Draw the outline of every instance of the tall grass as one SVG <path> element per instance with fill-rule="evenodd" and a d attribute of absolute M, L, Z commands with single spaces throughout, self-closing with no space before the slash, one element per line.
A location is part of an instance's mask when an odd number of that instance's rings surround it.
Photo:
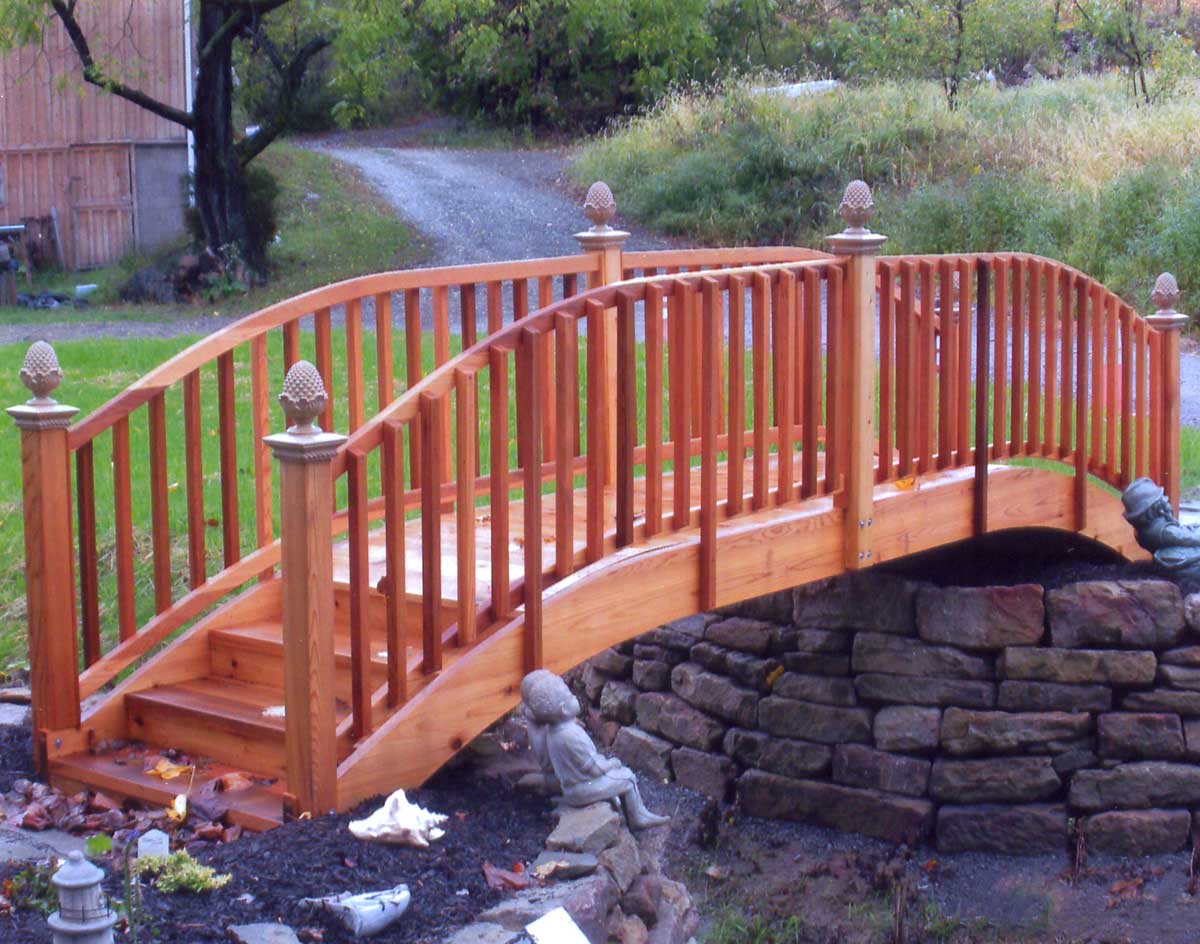
<path fill-rule="evenodd" d="M 879 215 L 873 227 L 890 236 L 889 252 L 1031 251 L 1054 257 L 1087 271 L 1142 308 L 1157 272 L 1168 269 L 1176 273 L 1185 292 L 1200 290 L 1200 100 L 1188 94 L 1148 107 L 1135 107 L 1117 77 L 1083 77 L 1004 90 L 978 89 L 952 113 L 935 83 L 882 83 L 842 88 L 826 95 L 792 99 L 756 93 L 745 83 L 710 92 L 691 90 L 674 94 L 647 113 L 617 125 L 585 146 L 571 171 L 580 182 L 603 178 L 613 187 L 623 212 L 652 226 L 708 243 L 799 243 L 815 245 L 840 226 L 835 210 L 846 181 L 861 176 L 874 186 Z"/>

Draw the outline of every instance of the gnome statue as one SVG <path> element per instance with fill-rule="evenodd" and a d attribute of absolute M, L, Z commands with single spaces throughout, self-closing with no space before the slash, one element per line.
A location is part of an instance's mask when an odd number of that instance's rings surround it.
<path fill-rule="evenodd" d="M 1147 477 L 1137 479 L 1128 486 L 1121 497 L 1125 508 L 1124 517 L 1134 529 L 1138 545 L 1152 553 L 1158 566 L 1172 576 L 1200 580 L 1200 530 L 1180 524 L 1174 515 L 1162 488 Z"/>
<path fill-rule="evenodd" d="M 590 737 L 577 720 L 580 710 L 579 702 L 561 678 L 548 670 L 540 669 L 527 674 L 521 684 L 522 699 L 528 723 L 530 745 L 547 778 L 556 780 L 566 805 L 580 807 L 607 800 L 623 809 L 629 828 L 637 830 L 665 824 L 669 818 L 652 813 L 643 803 L 635 775 L 617 760 L 600 754 Z"/>

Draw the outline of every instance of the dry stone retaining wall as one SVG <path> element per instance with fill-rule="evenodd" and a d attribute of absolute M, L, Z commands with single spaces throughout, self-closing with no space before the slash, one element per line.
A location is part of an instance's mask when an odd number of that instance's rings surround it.
<path fill-rule="evenodd" d="M 594 730 L 616 755 L 636 769 L 740 806 L 751 815 L 807 821 L 899 842 L 933 841 L 943 851 L 981 850 L 1025 854 L 1065 850 L 1071 829 L 1081 829 L 1091 851 L 1127 854 L 1174 851 L 1186 846 L 1200 805 L 1200 595 L 1184 600 L 1175 584 L 1158 580 L 1096 580 L 1046 590 L 1040 585 L 942 588 L 865 571 L 759 599 L 723 611 L 678 620 L 594 657 L 577 676 Z"/>

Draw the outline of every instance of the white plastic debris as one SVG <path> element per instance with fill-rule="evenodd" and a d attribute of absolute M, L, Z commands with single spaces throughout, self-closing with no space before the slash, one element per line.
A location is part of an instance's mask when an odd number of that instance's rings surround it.
<path fill-rule="evenodd" d="M 434 813 L 408 801 L 404 791 L 400 789 L 391 794 L 381 808 L 365 819 L 350 822 L 349 829 L 356 838 L 427 848 L 430 842 L 441 838 L 445 831 L 437 827 L 448 818 L 445 814 Z"/>
<path fill-rule="evenodd" d="M 386 928 L 404 913 L 410 902 L 411 896 L 407 885 L 402 884 L 383 891 L 355 894 L 348 892 L 317 898 L 301 899 L 300 904 L 324 909 L 334 915 L 357 937 L 371 936 Z"/>
<path fill-rule="evenodd" d="M 276 706 L 268 706 L 261 711 L 264 718 L 285 718 L 286 714 L 286 705 L 278 705 Z"/>
<path fill-rule="evenodd" d="M 536 944 L 588 944 L 588 939 L 564 908 L 559 907 L 526 926 L 525 929 Z"/>

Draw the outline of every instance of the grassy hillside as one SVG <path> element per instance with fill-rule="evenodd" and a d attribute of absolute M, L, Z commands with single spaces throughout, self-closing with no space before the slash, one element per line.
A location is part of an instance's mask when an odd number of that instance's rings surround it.
<path fill-rule="evenodd" d="M 1060 258 L 1099 278 L 1142 307 L 1158 271 L 1174 270 L 1185 293 L 1200 294 L 1200 100 L 1190 93 L 1151 107 L 1136 107 L 1116 76 L 1044 82 L 1006 90 L 978 89 L 953 113 L 934 83 L 871 84 L 798 100 L 755 94 L 744 84 L 713 93 L 682 92 L 587 144 L 572 169 L 580 183 L 602 178 L 612 186 L 622 212 L 651 226 L 709 243 L 801 243 L 814 245 L 838 227 L 833 214 L 846 181 L 861 176 L 874 186 L 879 215 L 874 228 L 890 236 L 889 252 L 1022 250 Z"/>

